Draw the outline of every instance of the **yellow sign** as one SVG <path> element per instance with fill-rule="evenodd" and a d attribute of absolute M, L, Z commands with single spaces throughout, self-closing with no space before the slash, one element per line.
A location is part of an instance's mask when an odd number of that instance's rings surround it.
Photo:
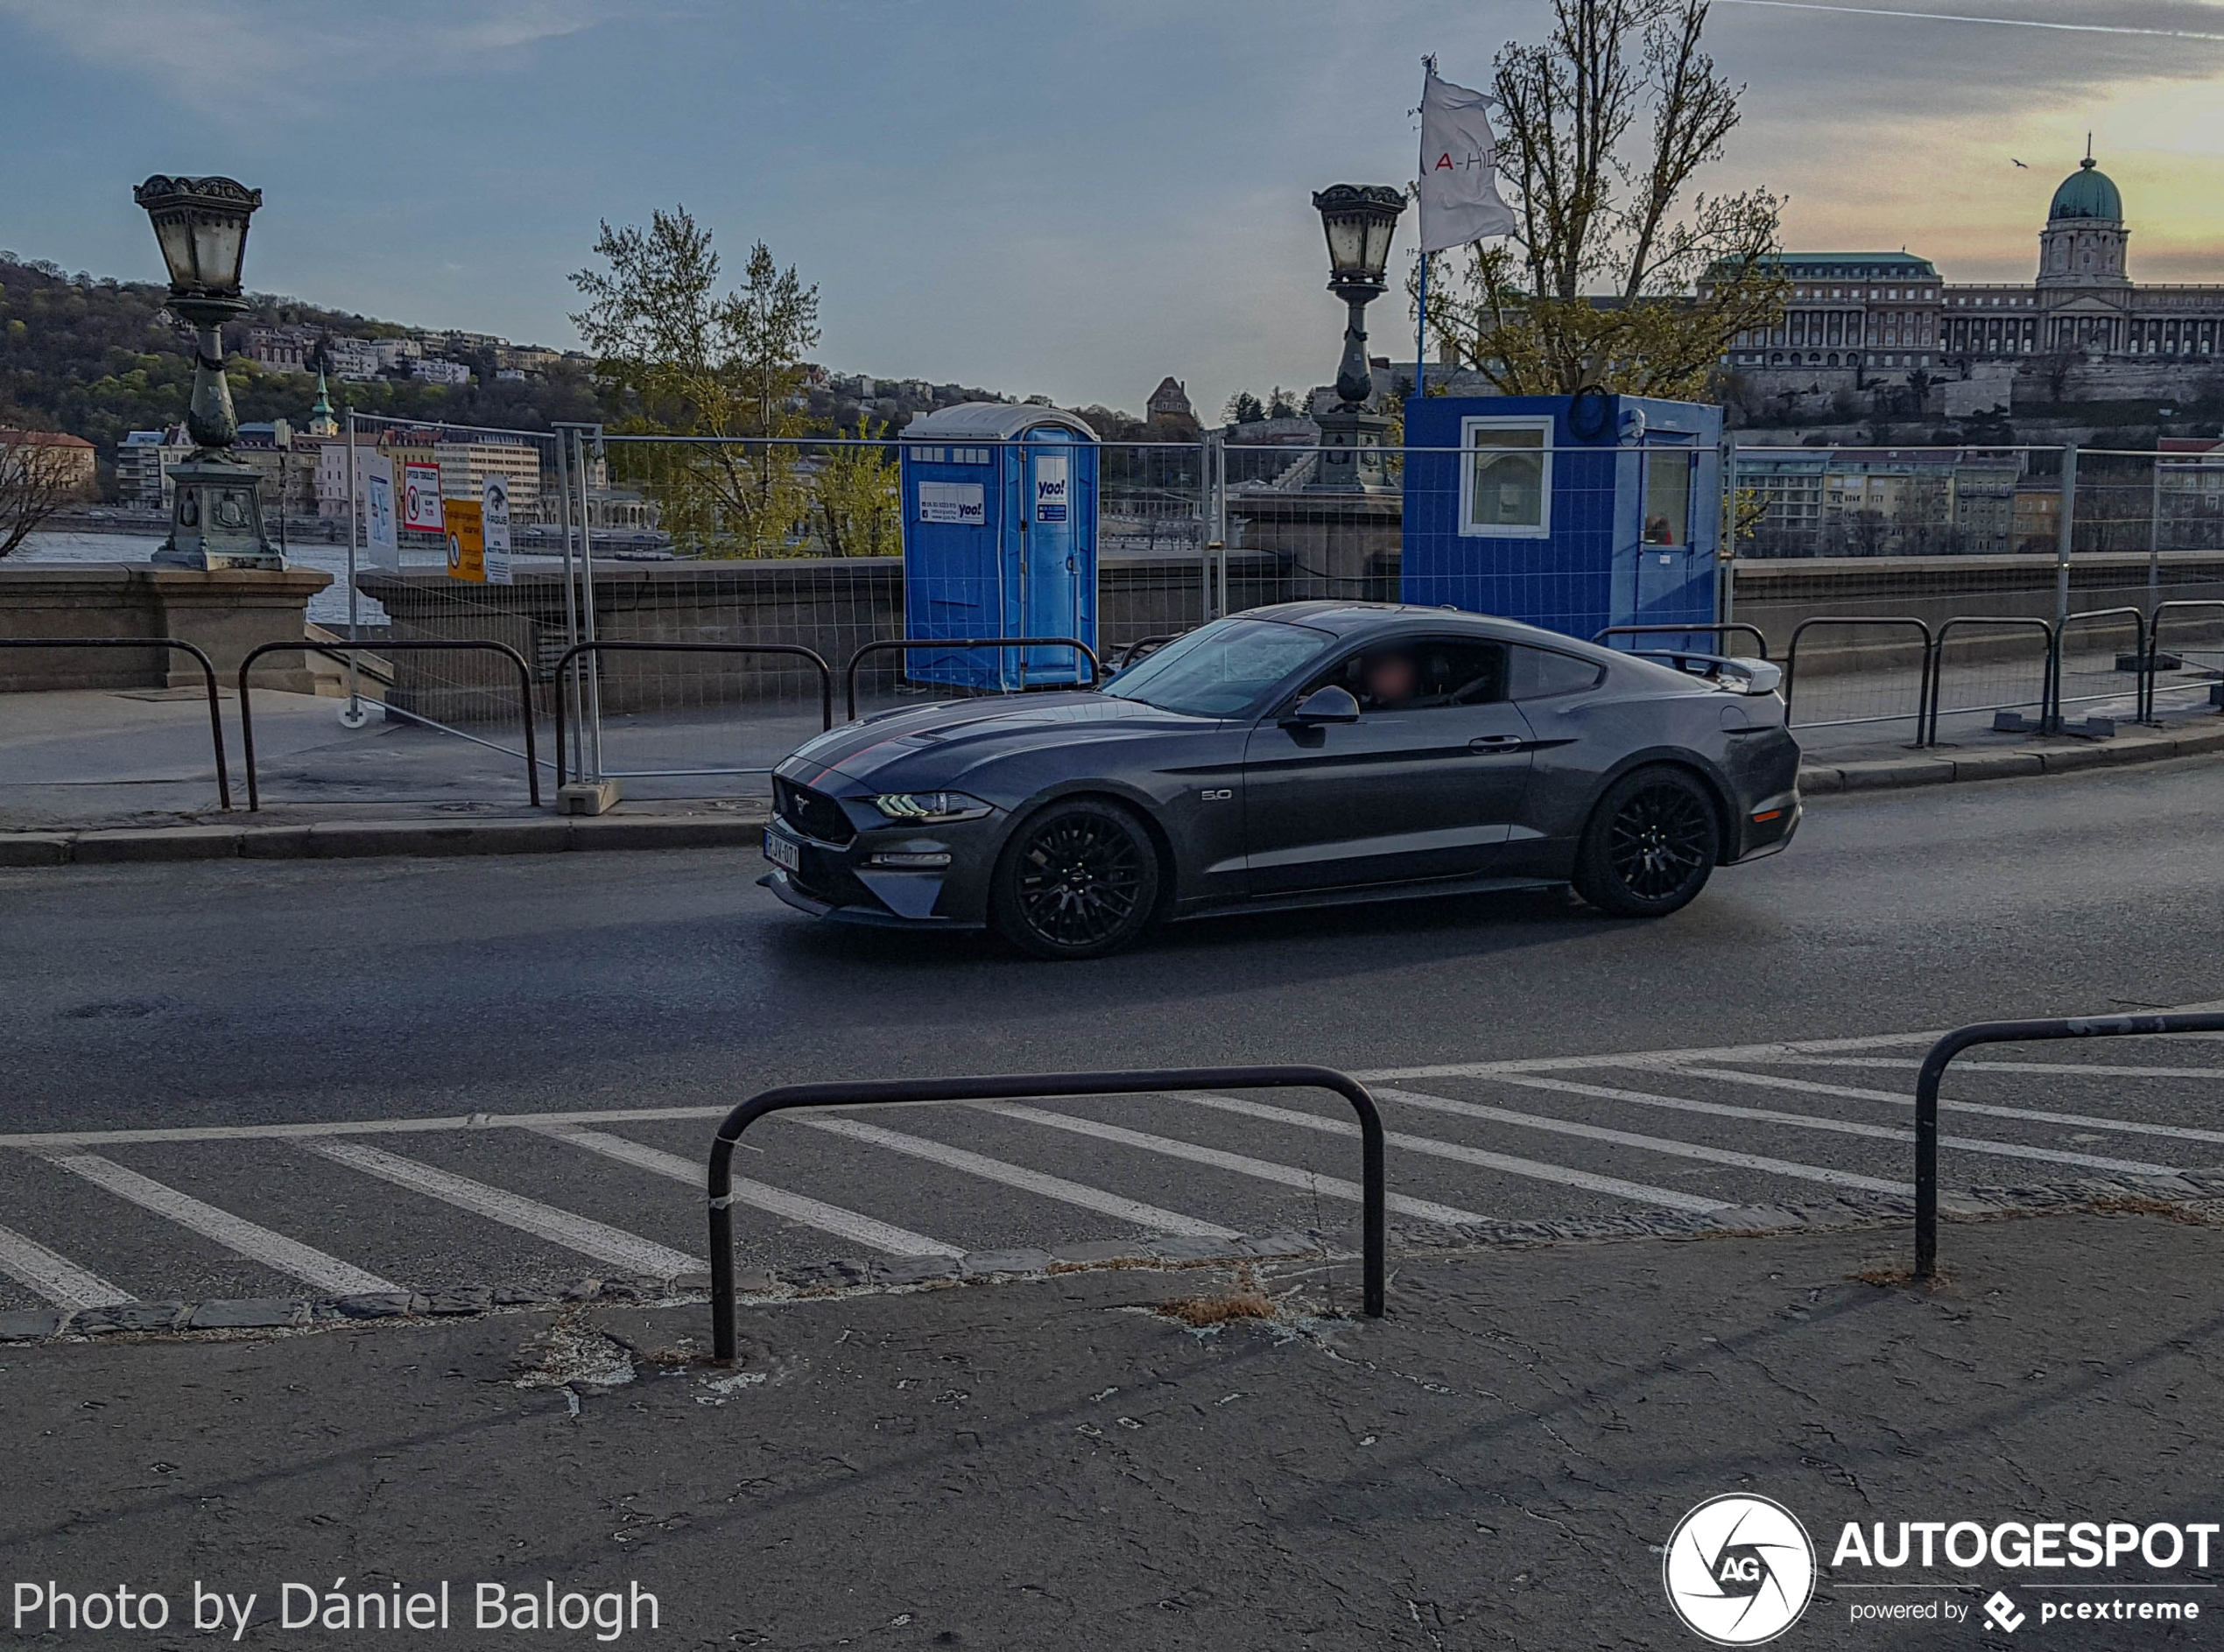
<path fill-rule="evenodd" d="M 443 524 L 447 538 L 447 569 L 449 578 L 476 583 L 487 582 L 482 502 L 449 499 L 443 502 Z"/>

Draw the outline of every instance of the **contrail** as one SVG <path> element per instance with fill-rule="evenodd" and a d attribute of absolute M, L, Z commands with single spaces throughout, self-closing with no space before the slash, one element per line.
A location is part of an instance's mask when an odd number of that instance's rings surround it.
<path fill-rule="evenodd" d="M 1842 4 L 1822 4 L 1819 0 L 1719 0 L 1724 4 L 1888 18 L 2017 26 L 2055 31 L 2157 37 L 2202 41 L 2224 41 L 2224 33 L 2137 26 L 2054 22 L 2016 18 L 1949 14 Z"/>

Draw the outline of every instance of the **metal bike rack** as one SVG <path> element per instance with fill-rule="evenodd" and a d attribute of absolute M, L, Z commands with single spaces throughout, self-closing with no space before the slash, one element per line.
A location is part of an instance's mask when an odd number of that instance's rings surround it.
<path fill-rule="evenodd" d="M 2140 664 L 2135 684 L 2135 721 L 2144 721 L 2147 715 L 2146 663 L 2151 657 L 2147 616 L 2141 608 L 2128 605 L 2066 615 L 2056 629 L 2052 665 L 2052 702 L 2042 732 L 2064 732 L 2063 656 L 2070 628 L 2080 621 L 2130 617 L 2135 629 L 2134 659 Z"/>
<path fill-rule="evenodd" d="M 826 660 L 813 650 L 799 644 L 741 643 L 595 640 L 574 644 L 557 658 L 548 675 L 558 689 L 554 696 L 554 732 L 556 747 L 555 783 L 560 790 L 566 783 L 566 698 L 562 691 L 563 675 L 579 656 L 615 652 L 686 652 L 786 656 L 803 658 L 819 672 L 823 730 L 833 728 L 831 670 Z"/>
<path fill-rule="evenodd" d="M 1358 1118 L 1362 1149 L 1362 1245 L 1364 1312 L 1376 1318 L 1385 1314 L 1384 1135 L 1378 1110 L 1371 1094 L 1358 1080 L 1339 1071 L 1308 1065 L 1008 1075 L 790 1086 L 764 1091 L 735 1107 L 716 1131 L 707 1170 L 714 1357 L 721 1364 L 731 1364 L 736 1354 L 731 1166 L 734 1151 L 748 1126 L 769 1114 L 788 1109 L 932 1101 L 958 1102 L 1146 1093 L 1207 1089 L 1317 1088 L 1333 1091 L 1348 1100 Z"/>
<path fill-rule="evenodd" d="M 1920 633 L 1922 655 L 1918 675 L 1918 697 L 1914 718 L 1917 745 L 1923 744 L 1925 710 L 1929 706 L 1932 663 L 1932 633 L 1925 621 L 1911 616 L 1850 615 L 1819 615 L 1802 621 L 1795 627 L 1787 650 L 1783 689 L 1787 728 L 1792 726 L 1792 710 L 1800 638 L 1811 629 L 1835 625 L 1912 626 Z M 1897 717 L 1864 717 L 1805 725 L 1811 727 L 1904 721 Z"/>
<path fill-rule="evenodd" d="M 1928 1281 L 1936 1276 L 1938 1202 L 1939 1087 L 1948 1065 L 1959 1053 L 1977 1044 L 2147 1034 L 2170 1034 L 2224 1031 L 2224 1012 L 2200 1012 L 1996 1022 L 1967 1025 L 1946 1034 L 1927 1052 L 1919 1072 L 1916 1094 L 1916 1216 L 1915 1278 Z"/>
<path fill-rule="evenodd" d="M 297 650 L 316 653 L 346 664 L 351 645 L 356 652 L 369 649 L 382 655 L 399 650 L 469 650 L 498 653 L 511 660 L 519 676 L 525 763 L 531 805 L 538 808 L 541 802 L 531 696 L 531 671 L 522 654 L 506 643 L 485 639 L 419 639 L 404 641 L 382 641 L 376 644 L 324 644 L 313 642 L 273 642 L 254 647 L 243 657 L 238 674 L 243 747 L 250 812 L 259 809 L 259 794 L 251 720 L 249 672 L 253 664 L 264 654 Z"/>
<path fill-rule="evenodd" d="M 876 652 L 928 650 L 960 650 L 990 647 L 1068 646 L 1087 658 L 1092 672 L 1092 684 L 1103 678 L 1102 664 L 1094 649 L 1078 639 L 1066 636 L 999 637 L 980 638 L 917 639 L 887 639 L 866 643 L 851 656 L 845 668 L 846 699 L 846 721 L 855 721 L 857 674 L 860 663 L 868 656 Z"/>
<path fill-rule="evenodd" d="M 1936 745 L 1943 690 L 1944 646 L 1957 626 L 1989 625 L 2019 629 L 2037 627 L 2045 641 L 2042 665 L 2040 706 L 2042 727 L 2052 711 L 2053 701 L 2056 635 L 2052 622 L 2031 615 L 1958 615 L 1948 618 L 1939 625 L 1932 642 L 1930 676 L 1932 690 L 1927 718 L 1919 730 L 1919 744 Z M 2009 709 L 1981 706 L 1957 709 L 1964 710 Z"/>
<path fill-rule="evenodd" d="M 227 812 L 232 808 L 215 673 L 212 661 L 201 649 L 187 642 L 168 637 L 130 638 L 100 637 L 0 638 L 0 648 L 160 648 L 185 652 L 194 657 L 204 673 L 221 807 Z M 246 710 L 243 700 L 243 718 Z"/>

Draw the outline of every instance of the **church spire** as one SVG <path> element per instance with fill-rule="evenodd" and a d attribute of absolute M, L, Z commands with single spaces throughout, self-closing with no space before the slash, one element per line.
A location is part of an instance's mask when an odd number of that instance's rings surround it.
<path fill-rule="evenodd" d="M 308 430 L 309 434 L 325 437 L 337 436 L 340 432 L 338 423 L 330 402 L 324 372 L 320 368 L 318 375 L 317 397 L 312 409 L 312 417 Z"/>

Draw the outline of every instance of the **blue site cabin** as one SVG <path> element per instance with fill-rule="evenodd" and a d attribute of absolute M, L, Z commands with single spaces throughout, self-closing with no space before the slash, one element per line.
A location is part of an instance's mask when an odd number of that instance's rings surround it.
<path fill-rule="evenodd" d="M 1008 636 L 1067 636 L 1096 645 L 1098 451 L 1095 433 L 1075 415 L 1033 404 L 971 403 L 938 410 L 907 425 L 899 440 L 906 636 L 910 639 Z M 904 672 L 915 680 L 991 692 L 1091 681 L 1089 664 L 1069 647 L 909 652 Z"/>
<path fill-rule="evenodd" d="M 1591 391 L 1579 397 L 1412 397 L 1405 404 L 1401 593 L 1404 601 L 1502 615 L 1587 640 L 1608 626 L 1714 622 L 1717 601 L 1716 556 L 1721 529 L 1720 407 Z M 1649 641 L 1712 650 L 1710 636 Z"/>

